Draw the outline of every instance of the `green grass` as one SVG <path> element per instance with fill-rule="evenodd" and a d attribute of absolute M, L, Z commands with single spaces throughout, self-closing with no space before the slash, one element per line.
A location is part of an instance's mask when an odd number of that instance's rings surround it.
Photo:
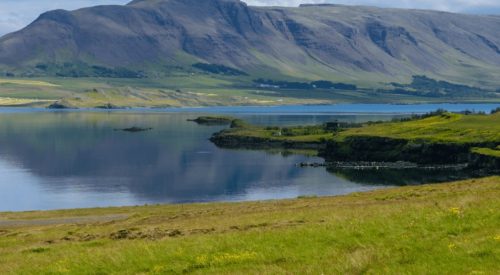
<path fill-rule="evenodd" d="M 321 98 L 311 98 L 306 100 L 293 97 L 283 97 L 268 91 L 259 91 L 242 87 L 251 85 L 251 79 L 247 77 L 212 76 L 205 74 L 188 75 L 183 73 L 162 78 L 134 79 L 102 78 L 58 78 L 54 77 L 46 78 L 15 79 L 0 79 L 0 106 L 13 105 L 9 103 L 14 99 L 30 100 L 47 106 L 56 101 L 60 101 L 71 106 L 84 108 L 100 106 L 109 103 L 117 106 L 130 107 L 164 107 L 197 106 L 244 105 L 264 105 L 301 104 L 305 103 L 314 104 L 323 104 L 329 101 Z"/>
<path fill-rule="evenodd" d="M 496 149 L 486 148 L 474 148 L 473 147 L 472 152 L 483 155 L 496 157 L 500 158 L 500 147 L 499 145 Z"/>
<path fill-rule="evenodd" d="M 247 137 L 263 139 L 274 141 L 285 141 L 305 143 L 314 142 L 319 142 L 333 138 L 333 133 L 327 130 L 322 126 L 305 126 L 283 127 L 263 127 L 251 125 L 239 120 L 235 120 L 239 125 L 236 127 L 226 130 L 221 133 L 225 136 L 234 137 Z"/>
<path fill-rule="evenodd" d="M 431 142 L 473 143 L 496 142 L 500 142 L 500 114 L 486 115 L 466 115 L 446 113 L 442 115 L 434 116 L 428 118 L 405 122 L 384 123 L 364 126 L 365 127 L 349 129 L 338 134 L 334 139 L 341 140 L 351 136 L 364 136 L 387 137 L 395 139 L 416 140 L 421 140 Z"/>
<path fill-rule="evenodd" d="M 379 88 L 381 84 L 368 83 L 353 81 L 359 85 L 370 89 L 355 91 L 331 90 L 269 90 L 252 88 L 254 76 L 228 76 L 199 73 L 194 74 L 178 72 L 159 78 L 130 79 L 122 78 L 73 78 L 51 77 L 29 78 L 0 78 L 0 98 L 22 99 L 36 101 L 42 105 L 51 105 L 43 100 L 61 100 L 76 107 L 94 107 L 109 103 L 119 106 L 134 107 L 204 106 L 237 105 L 277 105 L 300 104 L 367 103 L 416 103 L 452 101 L 458 100 L 386 93 L 379 93 L 375 95 L 372 89 Z M 498 98 L 463 98 L 458 101 L 465 102 L 498 102 Z M 261 77 L 272 77 L 272 75 L 266 74 Z M 93 91 L 100 91 L 96 94 L 91 95 Z M 174 94 L 178 89 L 182 93 Z M 0 106 L 6 106 L 1 101 Z M 130 90 L 136 91 L 130 94 Z"/>
<path fill-rule="evenodd" d="M 239 137 L 252 137 L 263 138 L 273 140 L 283 140 L 309 142 L 319 142 L 332 139 L 340 141 L 353 136 L 388 137 L 394 139 L 417 140 L 431 142 L 470 143 L 500 142 L 500 113 L 489 115 L 467 115 L 448 113 L 442 115 L 438 115 L 426 118 L 400 122 L 389 122 L 370 124 L 366 124 L 361 127 L 346 129 L 335 133 L 327 130 L 322 126 L 292 127 L 288 128 L 292 134 L 289 136 L 281 135 L 284 128 L 269 128 L 249 125 L 245 124 L 241 127 L 231 129 L 224 132 L 225 135 Z"/>
<path fill-rule="evenodd" d="M 304 198 L 293 200 L 261 202 L 175 205 L 16 213 L 0 213 L 0 221 L 28 220 L 35 224 L 0 228 L 0 274 L 153 274 L 191 273 L 200 274 L 362 274 L 494 274 L 498 272 L 500 257 L 500 177 L 486 178 L 446 184 L 406 187 L 327 198 Z M 64 219 L 92 217 L 96 219 L 104 215 L 124 215 L 128 218 L 113 221 L 65 223 Z M 55 219 L 62 222 L 55 225 L 35 225 L 39 219 Z"/>
<path fill-rule="evenodd" d="M 53 87 L 57 87 L 58 85 L 44 81 L 31 80 L 25 79 L 0 79 L 0 84 L 10 84 L 21 85 L 34 86 Z"/>

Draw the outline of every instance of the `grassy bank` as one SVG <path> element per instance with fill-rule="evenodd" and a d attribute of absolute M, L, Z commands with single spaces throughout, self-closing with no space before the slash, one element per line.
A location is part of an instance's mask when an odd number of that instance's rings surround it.
<path fill-rule="evenodd" d="M 482 115 L 470 115 L 443 113 L 421 119 L 399 122 L 374 124 L 342 131 L 335 135 L 323 154 L 330 160 L 359 160 L 382 161 L 396 161 L 401 160 L 424 164 L 429 163 L 468 163 L 475 167 L 489 167 L 488 169 L 498 171 L 500 163 L 497 152 L 497 147 L 500 143 L 500 114 Z"/>
<path fill-rule="evenodd" d="M 114 273 L 118 274 L 221 273 L 271 273 L 356 274 L 363 273 L 416 274 L 493 274 L 499 271 L 500 253 L 500 176 L 445 184 L 397 188 L 330 198 L 305 198 L 293 200 L 262 202 L 176 205 L 18 213 L 0 213 L 0 274 L 51 274 Z"/>
<path fill-rule="evenodd" d="M 386 122 L 382 123 L 367 123 L 364 125 L 354 125 L 347 128 L 340 126 L 337 130 L 329 129 L 327 125 L 310 126 L 278 127 L 262 127 L 247 124 L 241 121 L 237 121 L 238 125 L 227 131 L 222 132 L 226 135 L 233 137 L 249 137 L 258 138 L 276 141 L 291 141 L 318 142 L 326 140 L 342 141 L 351 137 L 359 136 L 389 138 L 393 139 L 434 142 L 465 143 L 500 143 L 500 113 L 488 115 L 467 115 L 452 113 L 444 113 L 435 115 L 421 119 L 417 119 L 408 121 Z"/>
<path fill-rule="evenodd" d="M 367 136 L 386 137 L 395 139 L 414 140 L 421 140 L 431 142 L 471 143 L 500 142 L 500 113 L 489 115 L 468 115 L 448 113 L 441 114 L 422 119 L 403 122 L 385 123 L 369 125 L 359 128 L 349 129 L 340 133 L 336 136 L 336 140 L 340 140 L 354 136 Z"/>
<path fill-rule="evenodd" d="M 214 135 L 211 140 L 219 146 L 231 148 L 245 148 L 262 149 L 275 147 L 296 148 L 315 148 L 320 150 L 320 155 L 325 157 L 327 161 L 373 161 L 386 162 L 407 161 L 422 164 L 468 163 L 474 166 L 487 166 L 491 169 L 498 169 L 498 158 L 499 154 L 498 147 L 500 143 L 500 113 L 488 115 L 478 114 L 471 114 L 467 115 L 443 112 L 435 114 L 403 121 L 378 123 L 367 123 L 363 125 L 344 124 L 335 122 L 322 125 L 302 127 L 264 127 L 249 125 L 237 120 L 230 129 L 224 130 Z"/>

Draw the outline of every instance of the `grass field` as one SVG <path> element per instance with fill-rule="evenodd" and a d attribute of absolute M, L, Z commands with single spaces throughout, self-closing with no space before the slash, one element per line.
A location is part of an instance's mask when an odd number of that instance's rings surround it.
<path fill-rule="evenodd" d="M 226 136 L 243 137 L 250 137 L 275 141 L 311 142 L 319 142 L 326 139 L 330 139 L 333 137 L 333 133 L 325 129 L 321 126 L 307 126 L 303 127 L 299 126 L 281 128 L 279 127 L 266 127 L 251 125 L 239 120 L 234 121 L 239 125 L 236 127 L 223 131 L 222 134 Z M 235 124 L 233 121 L 233 127 Z"/>
<path fill-rule="evenodd" d="M 397 139 L 418 140 L 422 140 L 434 142 L 471 143 L 500 142 L 500 113 L 489 115 L 467 115 L 447 113 L 418 120 L 403 122 L 385 123 L 370 125 L 359 128 L 352 128 L 337 134 L 336 139 L 341 139 L 351 136 L 367 136 L 388 137 Z"/>
<path fill-rule="evenodd" d="M 0 106 L 11 106 L 15 107 L 18 106 L 33 106 L 42 105 L 46 104 L 52 101 L 36 99 L 24 98 L 16 98 L 0 97 Z"/>
<path fill-rule="evenodd" d="M 229 136 L 254 137 L 280 141 L 286 140 L 294 142 L 321 142 L 327 140 L 334 140 L 341 141 L 348 137 L 357 136 L 384 137 L 396 139 L 414 140 L 418 141 L 452 143 L 500 143 L 500 113 L 488 115 L 468 115 L 449 113 L 444 113 L 426 118 L 400 122 L 390 122 L 366 124 L 360 127 L 346 129 L 335 133 L 326 129 L 322 126 L 292 127 L 289 128 L 290 135 L 282 135 L 283 128 L 278 129 L 242 124 L 243 127 L 238 127 L 225 131 L 224 134 Z"/>
<path fill-rule="evenodd" d="M 0 106 L 12 106 L 3 101 L 18 99 L 29 100 L 47 106 L 56 101 L 72 107 L 89 108 L 100 106 L 110 103 L 117 106 L 128 107 L 165 107 L 198 106 L 243 105 L 270 105 L 293 104 L 322 104 L 334 102 L 329 98 L 313 97 L 306 100 L 290 96 L 283 96 L 267 91 L 255 90 L 251 88 L 241 88 L 243 81 L 247 87 L 251 81 L 247 79 L 232 79 L 222 76 L 215 77 L 208 75 L 174 75 L 160 79 L 116 79 L 94 78 L 62 78 L 4 79 L 0 79 L 0 102 Z"/>
<path fill-rule="evenodd" d="M 32 78 L 0 78 L 0 98 L 25 99 L 37 100 L 41 103 L 47 105 L 51 104 L 40 100 L 61 101 L 65 104 L 75 107 L 87 108 L 101 106 L 108 103 L 118 106 L 127 107 L 215 106 L 226 105 L 276 105 L 301 104 L 366 103 L 414 103 L 437 102 L 498 102 L 498 98 L 469 98 L 453 99 L 425 97 L 407 94 L 376 93 L 372 90 L 379 87 L 374 86 L 369 89 L 361 89 L 357 91 L 345 90 L 288 90 L 284 89 L 272 90 L 262 89 L 254 87 L 253 78 L 249 76 L 243 76 L 233 77 L 220 75 L 179 73 L 159 78 L 128 79 L 120 78 L 76 78 L 54 77 Z M 0 101 L 0 107 L 6 105 Z"/>
<path fill-rule="evenodd" d="M 445 184 L 406 187 L 354 194 L 341 197 L 315 198 L 262 202 L 174 205 L 16 213 L 0 213 L 0 274 L 167 274 L 176 273 L 215 274 L 362 274 L 498 274 L 500 263 L 500 176 Z"/>
<path fill-rule="evenodd" d="M 57 87 L 58 85 L 44 81 L 31 80 L 23 79 L 0 79 L 0 85 L 3 84 L 23 85 L 32 86 L 51 87 Z"/>

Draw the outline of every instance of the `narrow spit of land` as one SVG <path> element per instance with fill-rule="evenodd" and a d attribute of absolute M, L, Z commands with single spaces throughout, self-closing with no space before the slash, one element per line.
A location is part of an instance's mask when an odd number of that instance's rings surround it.
<path fill-rule="evenodd" d="M 360 193 L 339 197 L 307 198 L 279 201 L 152 206 L 15 213 L 0 213 L 0 274 L 96 274 L 159 274 L 182 273 L 213 274 L 236 273 L 357 274 L 361 273 L 418 274 L 432 273 L 441 274 L 493 274 L 498 272 L 500 259 L 500 176 L 435 185 L 414 186 Z"/>

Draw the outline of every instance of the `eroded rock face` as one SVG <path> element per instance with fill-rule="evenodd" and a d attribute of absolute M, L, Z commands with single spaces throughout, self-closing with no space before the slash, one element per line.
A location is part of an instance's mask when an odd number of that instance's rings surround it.
<path fill-rule="evenodd" d="M 145 68 L 148 64 L 161 65 L 165 68 L 188 67 L 197 61 L 225 65 L 252 73 L 264 69 L 286 74 L 286 69 L 292 67 L 299 73 L 320 77 L 333 73 L 337 75 L 350 75 L 354 71 L 383 74 L 389 77 L 419 75 L 429 71 L 441 75 L 445 78 L 450 71 L 467 70 L 472 64 L 484 81 L 492 81 L 500 64 L 500 17 L 465 15 L 428 11 L 398 10 L 330 5 L 304 5 L 298 8 L 253 7 L 237 0 L 136 0 L 124 6 L 100 6 L 72 11 L 57 10 L 45 13 L 24 29 L 0 38 L 0 67 L 22 70 L 33 70 L 38 63 L 49 64 L 82 63 L 112 68 L 116 67 Z"/>

